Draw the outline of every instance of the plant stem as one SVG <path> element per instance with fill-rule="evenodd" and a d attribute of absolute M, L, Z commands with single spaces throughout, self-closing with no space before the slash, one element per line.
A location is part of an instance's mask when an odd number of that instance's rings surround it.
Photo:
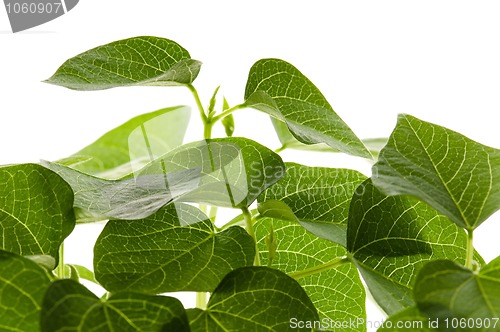
<path fill-rule="evenodd" d="M 213 123 L 208 119 L 207 118 L 207 122 L 204 123 L 204 139 L 210 139 L 212 135 L 212 133 Z"/>
<path fill-rule="evenodd" d="M 473 230 L 467 230 L 467 247 L 466 256 L 465 267 L 472 270 L 473 268 L 473 258 L 474 254 L 473 239 Z"/>
<path fill-rule="evenodd" d="M 254 265 L 256 266 L 260 266 L 260 260 L 256 237 L 253 226 L 253 218 L 250 212 L 247 207 L 243 207 L 241 208 L 245 221 L 247 233 L 254 239 L 255 245 L 255 256 Z"/>
<path fill-rule="evenodd" d="M 287 274 L 291 277 L 295 279 L 299 279 L 305 277 L 325 271 L 335 268 L 337 268 L 346 263 L 350 262 L 349 258 L 347 257 L 340 257 L 342 258 L 337 258 L 329 262 L 300 271 Z"/>
<path fill-rule="evenodd" d="M 220 114 L 216 116 L 214 116 L 211 120 L 212 123 L 215 123 L 220 120 L 234 112 L 238 110 L 247 107 L 243 104 L 239 104 L 225 110 Z"/>
<path fill-rule="evenodd" d="M 64 257 L 64 242 L 62 242 L 59 249 L 59 260 L 57 268 L 57 275 L 60 279 L 64 279 L 65 277 Z"/>
<path fill-rule="evenodd" d="M 205 292 L 197 292 L 196 295 L 196 307 L 200 309 L 205 310 L 207 307 L 207 293 Z"/>
<path fill-rule="evenodd" d="M 278 153 L 279 153 L 283 151 L 289 147 L 285 144 L 282 145 L 282 146 L 278 148 L 273 152 Z"/>
<path fill-rule="evenodd" d="M 191 84 L 187 85 L 188 88 L 191 92 L 194 98 L 200 113 L 200 116 L 205 126 L 208 120 L 208 119 L 203 106 L 200 99 L 199 95 L 195 87 Z"/>

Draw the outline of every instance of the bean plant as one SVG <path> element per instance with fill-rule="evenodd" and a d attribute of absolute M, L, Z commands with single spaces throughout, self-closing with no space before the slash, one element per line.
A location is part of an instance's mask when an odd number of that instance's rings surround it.
<path fill-rule="evenodd" d="M 189 106 L 174 106 L 139 115 L 62 160 L 0 166 L 0 331 L 366 331 L 369 326 L 365 306 L 368 294 L 388 316 L 378 331 L 500 331 L 500 256 L 487 264 L 473 248 L 473 232 L 500 207 L 500 151 L 474 141 L 454 131 L 402 113 L 388 139 L 361 140 L 338 115 L 315 85 L 293 65 L 281 59 L 260 59 L 250 68 L 242 102 L 231 106 L 216 88 L 210 101 L 202 102 L 194 85 L 202 64 L 177 43 L 164 38 L 145 36 L 116 41 L 81 53 L 63 63 L 45 83 L 82 91 L 138 86 L 185 87 L 191 92 L 203 124 L 203 141 L 183 142 L 191 114 Z M 282 160 L 280 152 L 288 148 L 346 154 L 373 165 L 371 175 L 348 169 L 307 166 Z M 248 138 L 233 136 L 236 123 L 232 113 L 258 111 L 269 115 L 282 146 L 275 151 Z M 64 263 L 63 242 L 79 223 L 88 223 L 107 221 L 96 242 L 81 250 L 93 251 L 93 267 Z M 196 308 L 186 308 L 171 292 L 196 292 Z M 105 288 L 106 294 L 99 298 L 79 281 L 87 280 Z M 238 211 L 232 220 L 220 220 L 222 207 Z M 212 137 L 213 126 L 224 126 L 226 137 Z"/>

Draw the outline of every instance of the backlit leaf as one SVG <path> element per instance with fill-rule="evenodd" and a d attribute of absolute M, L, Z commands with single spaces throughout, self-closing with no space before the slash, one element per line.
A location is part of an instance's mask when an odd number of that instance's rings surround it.
<path fill-rule="evenodd" d="M 333 148 L 349 154 L 366 158 L 372 158 L 370 153 L 359 139 L 339 116 L 335 112 L 316 86 L 295 67 L 285 61 L 277 59 L 263 59 L 256 62 L 250 70 L 245 92 L 245 105 L 262 111 L 286 123 L 289 129 L 296 139 L 305 144 L 325 143 Z"/>
<path fill-rule="evenodd" d="M 138 170 L 148 163 L 174 149 L 182 144 L 184 136 L 190 117 L 190 108 L 183 106 L 179 106 L 162 109 L 153 112 L 140 115 L 113 129 L 102 136 L 97 140 L 66 159 L 67 162 L 57 162 L 70 166 L 74 169 L 103 178 L 112 179 L 117 179 Z"/>
<path fill-rule="evenodd" d="M 387 313 L 392 314 L 414 305 L 412 290 L 418 271 L 428 262 L 432 260 L 445 259 L 453 260 L 461 264 L 465 264 L 467 238 L 466 233 L 447 218 L 422 201 L 406 196 L 386 196 L 373 186 L 370 179 L 359 186 L 351 202 L 347 235 L 347 248 L 354 258 L 357 265 L 373 296 L 378 303 Z M 481 258 L 476 255 L 476 260 L 481 263 Z"/>
<path fill-rule="evenodd" d="M 31 260 L 5 251 L 0 251 L 0 331 L 39 331 L 40 327 L 39 323 L 43 297 L 50 282 L 49 275 L 46 270 Z"/>
<path fill-rule="evenodd" d="M 101 331 L 105 332 L 112 331 L 129 331 L 133 332 L 140 331 L 190 331 L 185 310 L 179 300 L 171 297 L 146 295 L 132 292 L 120 292 L 112 295 L 107 301 L 102 301 L 82 285 L 72 280 L 67 279 L 57 281 L 51 284 L 44 298 L 41 320 L 41 332 L 73 331 Z"/>
<path fill-rule="evenodd" d="M 429 123 L 408 115 L 400 115 L 396 127 L 393 132 L 386 147 L 381 151 L 379 160 L 373 167 L 373 183 L 382 190 L 390 195 L 407 194 L 415 196 L 423 200 L 448 217 L 458 225 L 469 230 L 474 229 L 500 208 L 500 150 L 482 145 L 458 133 L 440 126 Z"/>
<path fill-rule="evenodd" d="M 480 269 L 479 273 L 475 273 L 451 261 L 438 261 L 427 264 L 420 272 L 415 283 L 414 294 L 417 305 L 421 312 L 432 320 L 438 320 L 440 330 L 446 330 L 446 318 L 450 328 L 452 319 L 466 319 L 467 324 L 458 331 L 500 331 L 500 258 L 497 258 Z M 486 327 L 487 319 L 491 325 Z"/>
<path fill-rule="evenodd" d="M 286 163 L 286 174 L 281 180 L 267 190 L 258 198 L 259 203 L 259 212 L 263 215 L 293 221 L 298 220 L 302 226 L 318 236 L 346 246 L 346 235 L 349 207 L 351 199 L 356 189 L 367 177 L 354 170 L 317 167 L 310 167 L 292 163 Z M 284 213 L 287 205 L 291 213 Z M 280 216 L 275 214 L 279 210 L 284 214 Z M 269 203 L 270 200 L 278 200 L 273 203 Z"/>
<path fill-rule="evenodd" d="M 411 307 L 393 315 L 388 318 L 384 322 L 383 326 L 378 329 L 377 332 L 390 332 L 392 331 L 397 332 L 401 331 L 418 332 L 432 332 L 437 330 L 433 328 L 434 324 L 434 321 L 429 320 L 426 316 L 421 314 L 417 307 Z"/>
<path fill-rule="evenodd" d="M 263 191 L 280 179 L 284 173 L 284 165 L 278 154 L 263 146 L 246 138 L 223 138 L 190 143 L 177 148 L 152 162 L 141 170 L 126 178 L 118 180 L 108 180 L 97 178 L 58 164 L 45 162 L 46 166 L 60 174 L 72 187 L 75 193 L 75 207 L 101 217 L 132 220 L 147 217 L 166 204 L 173 201 L 198 203 L 237 208 L 250 205 L 258 196 Z"/>
<path fill-rule="evenodd" d="M 78 90 L 99 90 L 122 86 L 153 85 L 164 86 L 187 85 L 192 83 L 198 75 L 201 66 L 201 62 L 191 59 L 188 51 L 175 42 L 168 39 L 148 36 L 140 36 L 117 41 L 89 50 L 69 59 L 60 66 L 53 76 L 44 82 Z"/>
<path fill-rule="evenodd" d="M 69 185 L 59 176 L 52 171 L 36 164 L 23 164 L 19 165 L 0 167 L 0 241 L 1 249 L 23 255 L 50 255 L 57 260 L 59 247 L 63 241 L 73 230 L 75 223 L 75 218 L 73 210 L 73 193 Z"/>
<path fill-rule="evenodd" d="M 307 321 L 311 322 L 318 321 L 318 315 L 313 305 L 307 295 L 297 282 L 280 271 L 264 267 L 244 267 L 231 272 L 223 279 L 211 296 L 205 312 L 198 309 L 188 313 L 192 332 L 219 331 L 289 331 L 293 319 L 303 322 Z M 311 331 L 311 328 L 302 328 L 297 331 Z"/>
<path fill-rule="evenodd" d="M 283 220 L 268 218 L 262 218 L 255 224 L 255 231 L 262 265 L 269 265 L 269 249 L 265 238 L 272 232 L 276 247 L 273 252 L 271 267 L 278 269 L 294 277 L 306 292 L 318 311 L 320 319 L 326 319 L 337 322 L 357 322 L 362 319 L 366 320 L 365 303 L 365 291 L 360 279 L 356 266 L 350 262 L 346 262 L 339 266 L 335 266 L 346 254 L 346 250 L 342 246 L 320 238 L 308 232 L 298 224 Z M 333 331 L 364 331 L 363 324 L 331 329 Z M 307 271 L 317 269 L 316 273 L 308 275 Z"/>
<path fill-rule="evenodd" d="M 231 227 L 219 233 L 215 232 L 212 222 L 198 209 L 187 204 L 171 204 L 145 219 L 132 221 L 111 220 L 107 224 L 96 242 L 94 250 L 94 267 L 97 280 L 109 291 L 132 290 L 155 294 L 173 291 L 213 291 L 227 273 L 239 267 L 252 265 L 255 254 L 255 243 L 242 227 Z"/>

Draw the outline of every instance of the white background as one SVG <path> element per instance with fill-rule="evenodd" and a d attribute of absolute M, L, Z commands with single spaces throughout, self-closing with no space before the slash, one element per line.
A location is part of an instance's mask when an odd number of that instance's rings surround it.
<path fill-rule="evenodd" d="M 77 92 L 42 83 L 68 58 L 93 47 L 119 39 L 142 35 L 154 35 L 174 40 L 190 51 L 192 57 L 205 63 L 195 84 L 206 104 L 215 86 L 221 85 L 221 91 L 233 105 L 243 101 L 244 88 L 249 68 L 260 58 L 275 57 L 290 61 L 315 83 L 338 113 L 361 138 L 381 137 L 390 135 L 398 113 L 409 113 L 422 119 L 449 127 L 487 145 L 500 148 L 499 122 L 500 100 L 500 3 L 496 1 L 214 1 L 154 1 L 82 0 L 74 9 L 56 20 L 22 33 L 12 34 L 5 10 L 0 7 L 0 164 L 35 162 L 40 159 L 55 160 L 69 155 L 90 143 L 108 130 L 139 114 L 178 104 L 195 105 L 190 95 L 184 88 L 126 88 L 95 92 Z M 247 109 L 236 114 L 236 135 L 248 136 L 273 148 L 279 147 L 267 116 Z M 95 226 L 82 226 L 78 237 L 72 236 L 67 242 L 67 261 L 91 266 L 93 241 L 97 235 Z M 283 158 L 307 164 L 357 168 L 369 174 L 369 165 L 360 159 L 321 154 L 313 155 L 286 152 Z M 476 233 L 476 246 L 487 262 L 500 254 L 497 237 L 500 222 L 498 214 L 482 225 Z M 193 123 L 188 140 L 202 138 L 201 127 L 193 111 Z M 371 317 L 378 318 L 377 313 L 371 309 Z"/>

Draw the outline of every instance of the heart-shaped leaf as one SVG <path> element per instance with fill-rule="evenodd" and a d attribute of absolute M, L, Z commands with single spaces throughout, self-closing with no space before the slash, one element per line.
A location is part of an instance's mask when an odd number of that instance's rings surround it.
<path fill-rule="evenodd" d="M 261 215 L 293 221 L 298 220 L 302 226 L 318 236 L 346 246 L 346 235 L 349 205 L 352 197 L 356 189 L 367 177 L 354 170 L 317 167 L 310 167 L 292 163 L 286 163 L 286 174 L 281 180 L 267 190 L 258 198 L 259 204 L 259 211 Z M 284 213 L 287 205 L 292 213 Z M 279 210 L 282 216 L 276 214 Z M 268 201 L 275 200 L 273 203 Z"/>
<path fill-rule="evenodd" d="M 458 320 L 460 331 L 500 331 L 500 256 L 483 267 L 477 274 L 451 261 L 435 261 L 424 266 L 417 277 L 414 289 L 415 300 L 420 311 L 432 320 L 438 320 L 440 330 L 445 330 L 451 327 L 452 320 Z M 466 322 L 465 326 L 460 325 L 461 320 Z"/>
<path fill-rule="evenodd" d="M 109 291 L 132 290 L 155 294 L 173 291 L 213 291 L 227 273 L 239 267 L 252 265 L 255 254 L 255 243 L 242 227 L 231 227 L 220 233 L 215 233 L 212 221 L 197 208 L 184 204 L 176 203 L 167 206 L 149 217 L 142 220 L 129 221 L 111 220 L 107 224 L 96 242 L 94 250 L 94 268 L 97 280 Z"/>
<path fill-rule="evenodd" d="M 302 288 L 296 281 L 280 271 L 264 267 L 244 267 L 231 272 L 223 279 L 211 296 L 205 311 L 197 309 L 188 311 L 192 332 L 219 331 L 288 331 L 294 322 L 318 321 L 318 315 L 314 306 Z"/>
<path fill-rule="evenodd" d="M 283 220 L 268 218 L 260 218 L 255 226 L 255 233 L 258 240 L 258 246 L 262 264 L 278 269 L 295 278 L 306 292 L 318 311 L 321 320 L 337 322 L 358 322 L 362 319 L 366 320 L 365 303 L 365 291 L 360 279 L 356 266 L 345 258 L 346 250 L 342 246 L 320 238 L 308 232 L 298 224 Z M 359 325 L 343 327 L 342 331 L 363 331 Z M 271 250 L 268 239 L 271 235 L 274 243 Z"/>
<path fill-rule="evenodd" d="M 424 202 L 411 197 L 403 196 L 386 196 L 373 186 L 370 178 L 359 186 L 351 202 L 347 234 L 347 248 L 353 256 L 358 267 L 372 294 L 380 306 L 389 314 L 393 314 L 413 305 L 412 289 L 418 272 L 428 261 L 440 259 L 449 259 L 464 265 L 466 256 L 467 236 L 464 231 Z M 481 263 L 481 258 L 476 255 L 476 260 Z"/>
<path fill-rule="evenodd" d="M 290 64 L 280 59 L 263 59 L 256 62 L 250 70 L 245 92 L 245 105 L 264 112 L 286 123 L 289 129 L 296 139 L 305 144 L 325 143 L 333 148 L 349 154 L 366 158 L 372 158 L 370 153 L 359 139 L 339 116 L 335 112 L 325 98 L 313 83 L 296 68 Z"/>
<path fill-rule="evenodd" d="M 433 327 L 436 326 L 435 321 L 431 321 L 425 316 L 421 314 L 417 307 L 411 307 L 393 315 L 386 319 L 381 327 L 376 332 L 390 332 L 392 331 L 397 332 L 401 331 L 422 332 L 429 332 L 438 331 Z"/>
<path fill-rule="evenodd" d="M 186 131 L 190 116 L 190 107 L 178 106 L 158 110 L 153 112 L 140 115 L 132 119 L 108 132 L 91 144 L 64 160 L 58 162 L 85 173 L 108 179 L 117 179 L 140 169 L 148 163 L 181 145 Z"/>
<path fill-rule="evenodd" d="M 182 146 L 157 159 L 130 177 L 118 180 L 106 180 L 87 175 L 67 167 L 53 163 L 43 163 L 48 167 L 60 174 L 72 187 L 75 192 L 75 207 L 82 209 L 102 218 L 111 218 L 132 220 L 147 217 L 171 201 L 202 203 L 220 206 L 239 208 L 250 205 L 258 196 L 263 191 L 280 179 L 284 173 L 284 165 L 278 154 L 263 146 L 246 138 L 223 138 L 190 143 Z"/>
<path fill-rule="evenodd" d="M 388 144 L 380 153 L 379 160 L 373 167 L 373 183 L 382 190 L 390 195 L 407 194 L 415 196 L 423 200 L 448 217 L 458 225 L 472 231 L 491 215 L 500 208 L 500 150 L 485 146 L 467 138 L 458 133 L 440 126 L 429 123 L 408 115 L 400 115 L 396 127 L 390 137 Z"/>
<path fill-rule="evenodd" d="M 75 225 L 75 218 L 73 210 L 73 193 L 69 185 L 59 176 L 50 170 L 35 164 L 23 164 L 19 165 L 0 167 L 0 233 L 1 249 L 23 255 L 50 255 L 57 260 L 59 247 L 63 241 L 71 232 Z"/>
<path fill-rule="evenodd" d="M 39 323 L 43 297 L 50 282 L 49 275 L 46 270 L 31 260 L 5 251 L 0 251 L 0 330 L 5 331 L 39 331 L 40 327 Z"/>
<path fill-rule="evenodd" d="M 191 59 L 188 51 L 175 42 L 167 39 L 149 36 L 140 36 L 117 41 L 94 48 L 69 59 L 60 66 L 53 76 L 44 82 L 78 90 L 99 90 L 125 86 L 150 85 L 171 86 L 191 84 L 197 76 L 201 66 L 201 62 Z"/>
<path fill-rule="evenodd" d="M 114 294 L 106 301 L 102 301 L 82 285 L 72 280 L 67 279 L 53 282 L 48 289 L 43 302 L 41 321 L 41 332 L 73 331 L 128 331 L 132 332 L 141 331 L 190 331 L 185 310 L 179 300 L 171 297 L 146 295 L 130 292 L 122 292 Z"/>

